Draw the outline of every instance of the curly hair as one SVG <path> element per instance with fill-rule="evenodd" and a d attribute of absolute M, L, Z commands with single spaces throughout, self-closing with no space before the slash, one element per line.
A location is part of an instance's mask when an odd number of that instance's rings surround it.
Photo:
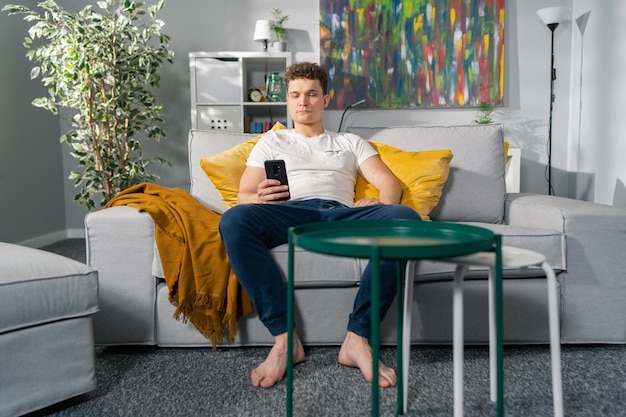
<path fill-rule="evenodd" d="M 301 62 L 290 65 L 286 71 L 284 79 L 288 90 L 289 82 L 296 79 L 301 79 L 318 80 L 320 83 L 324 94 L 327 94 L 328 86 L 328 75 L 324 68 L 315 63 L 307 62 Z"/>

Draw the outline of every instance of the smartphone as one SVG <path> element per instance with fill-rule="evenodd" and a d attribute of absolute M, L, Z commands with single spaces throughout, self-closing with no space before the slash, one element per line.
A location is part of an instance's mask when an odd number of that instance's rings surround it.
<path fill-rule="evenodd" d="M 280 181 L 281 185 L 288 185 L 287 175 L 284 160 L 266 160 L 265 163 L 266 179 L 276 179 Z M 289 200 L 288 196 L 285 200 Z"/>

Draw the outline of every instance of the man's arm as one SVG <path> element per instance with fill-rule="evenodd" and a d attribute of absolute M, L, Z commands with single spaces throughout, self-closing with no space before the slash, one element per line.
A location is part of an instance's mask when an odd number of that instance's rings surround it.
<path fill-rule="evenodd" d="M 385 165 L 377 154 L 365 160 L 359 167 L 359 173 L 372 185 L 379 190 L 380 195 L 379 197 L 380 203 L 387 204 L 396 204 L 400 202 L 402 193 L 402 189 L 396 177 L 386 165 Z M 360 203 L 357 201 L 354 206 L 365 205 L 370 205 Z"/>
<path fill-rule="evenodd" d="M 265 169 L 262 168 L 247 166 L 243 173 L 240 181 L 238 197 L 238 204 L 260 203 L 277 204 L 283 204 L 285 201 L 277 201 L 285 198 L 289 196 L 288 185 L 280 185 L 280 181 L 274 179 L 270 180 L 266 179 Z"/>

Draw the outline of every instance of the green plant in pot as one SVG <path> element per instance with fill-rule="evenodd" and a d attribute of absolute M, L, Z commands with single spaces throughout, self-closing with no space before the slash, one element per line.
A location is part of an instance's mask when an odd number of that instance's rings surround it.
<path fill-rule="evenodd" d="M 102 206 L 119 192 L 133 185 L 159 178 L 146 170 L 150 162 L 170 163 L 162 158 L 145 158 L 142 154 L 141 141 L 149 139 L 158 140 L 166 135 L 159 125 L 162 120 L 162 106 L 158 104 L 154 92 L 160 83 L 159 68 L 166 61 L 172 63 L 173 53 L 169 49 L 170 37 L 161 33 L 163 22 L 156 17 L 165 4 L 163 0 L 149 7 L 136 0 L 102 0 L 97 2 L 98 10 L 90 4 L 77 12 L 67 12 L 53 0 L 39 1 L 36 9 L 18 5 L 5 5 L 2 10 L 11 14 L 25 14 L 24 20 L 33 23 L 25 40 L 26 55 L 35 65 L 31 71 L 31 80 L 39 77 L 48 90 L 48 96 L 34 99 L 32 104 L 59 115 L 62 108 L 68 109 L 71 129 L 60 137 L 72 148 L 72 155 L 78 159 L 80 170 L 69 175 L 79 190 L 74 199 L 91 210 L 96 204 L 93 198 L 100 194 Z"/>
<path fill-rule="evenodd" d="M 478 110 L 476 117 L 473 121 L 477 124 L 489 124 L 493 123 L 492 112 L 493 114 L 494 109 L 493 105 L 489 102 L 482 102 L 477 106 Z"/>
<path fill-rule="evenodd" d="M 272 11 L 272 16 L 273 18 L 270 22 L 270 29 L 275 34 L 276 42 L 278 45 L 274 47 L 279 51 L 286 51 L 285 32 L 284 23 L 289 19 L 288 15 L 285 15 L 282 10 L 278 8 L 274 8 Z"/>

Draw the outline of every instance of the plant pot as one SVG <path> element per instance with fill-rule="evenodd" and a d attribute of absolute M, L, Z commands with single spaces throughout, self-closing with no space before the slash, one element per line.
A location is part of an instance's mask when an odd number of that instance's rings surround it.
<path fill-rule="evenodd" d="M 275 52 L 286 52 L 287 48 L 287 43 L 285 42 L 273 41 L 272 44 L 271 50 Z"/>

